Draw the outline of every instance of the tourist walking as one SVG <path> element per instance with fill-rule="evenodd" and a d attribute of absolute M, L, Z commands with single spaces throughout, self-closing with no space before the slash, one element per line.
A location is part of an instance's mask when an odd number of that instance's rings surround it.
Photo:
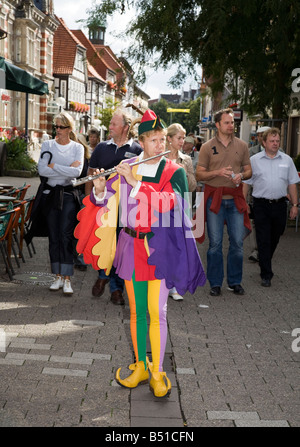
<path fill-rule="evenodd" d="M 207 254 L 207 277 L 211 286 L 210 295 L 218 297 L 221 293 L 221 289 L 224 277 L 223 242 L 224 225 L 226 224 L 229 240 L 229 247 L 227 259 L 227 278 L 228 288 L 236 294 L 243 295 L 244 290 L 241 284 L 243 269 L 243 241 L 247 233 L 246 228 L 250 231 L 251 227 L 247 211 L 247 205 L 243 195 L 242 181 L 250 178 L 252 173 L 250 163 L 248 147 L 245 142 L 234 136 L 234 115 L 232 109 L 223 109 L 215 114 L 214 118 L 217 131 L 216 136 L 202 145 L 199 155 L 196 174 L 197 180 L 205 184 L 204 191 L 207 231 L 209 239 L 209 248 Z"/>

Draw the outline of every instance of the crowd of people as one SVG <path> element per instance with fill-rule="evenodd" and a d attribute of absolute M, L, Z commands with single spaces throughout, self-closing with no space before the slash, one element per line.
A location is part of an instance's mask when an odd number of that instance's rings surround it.
<path fill-rule="evenodd" d="M 176 122 L 167 128 L 150 108 L 140 119 L 134 120 L 120 109 L 115 112 L 110 122 L 108 139 L 100 142 L 98 129 L 91 128 L 88 134 L 88 142 L 74 132 L 74 122 L 69 114 L 63 111 L 55 117 L 56 139 L 43 141 L 38 168 L 41 179 L 32 221 L 40 215 L 45 223 L 45 233 L 49 239 L 49 252 L 52 273 L 57 276 L 49 288 L 52 292 L 62 288 L 65 295 L 73 293 L 71 281 L 75 266 L 84 271 L 90 263 L 97 273 L 96 281 L 91 288 L 91 294 L 98 299 L 103 295 L 107 284 L 110 288 L 111 302 L 116 305 L 124 305 L 124 289 L 126 289 L 130 310 L 130 325 L 135 362 L 129 365 L 130 375 L 121 379 L 121 368 L 117 369 L 116 380 L 122 386 L 131 388 L 148 381 L 155 397 L 165 397 L 171 393 L 171 383 L 163 369 L 167 332 L 167 297 L 181 302 L 186 291 L 193 293 L 208 280 L 212 297 L 221 295 L 225 273 L 223 248 L 224 224 L 229 238 L 226 274 L 227 288 L 238 296 L 246 294 L 242 284 L 245 237 L 252 233 L 250 259 L 259 263 L 262 287 L 270 287 L 273 275 L 272 258 L 286 224 L 288 206 L 290 219 L 295 219 L 298 214 L 298 198 L 297 185 L 299 177 L 292 159 L 280 147 L 280 129 L 264 127 L 258 130 L 258 145 L 250 150 L 245 142 L 234 136 L 234 115 L 232 109 L 223 109 L 215 114 L 216 135 L 204 144 L 192 134 L 186 135 L 185 129 Z M 207 272 L 203 269 L 196 242 L 202 243 L 205 236 L 194 238 L 191 218 L 199 202 L 196 197 L 196 192 L 203 192 L 204 217 L 209 244 L 207 255 Z M 150 316 L 149 332 L 152 355 L 151 361 L 146 357 L 147 309 Z M 71 180 L 88 175 L 93 177 L 80 188 L 74 187 Z M 104 172 L 113 168 L 114 172 L 108 176 Z"/>

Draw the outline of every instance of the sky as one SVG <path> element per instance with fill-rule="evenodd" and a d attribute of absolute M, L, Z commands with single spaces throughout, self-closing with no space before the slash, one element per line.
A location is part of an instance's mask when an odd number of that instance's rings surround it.
<path fill-rule="evenodd" d="M 86 10 L 92 6 L 93 0 L 53 0 L 54 6 L 54 11 L 56 15 L 64 20 L 69 29 L 82 29 L 85 31 L 82 24 L 75 21 L 87 18 Z M 175 67 L 171 67 L 169 71 L 157 70 L 159 71 L 149 70 L 147 72 L 147 79 L 145 84 L 139 86 L 142 90 L 150 96 L 150 99 L 155 99 L 159 97 L 159 94 L 180 93 L 182 89 L 174 89 L 168 85 L 169 79 L 174 75 L 176 71 Z M 107 22 L 108 26 L 106 31 L 105 40 L 105 44 L 109 46 L 114 52 L 119 57 L 123 48 L 124 49 L 131 43 L 127 40 L 122 40 L 116 37 L 116 33 L 125 29 L 132 13 L 127 13 L 124 15 L 114 14 L 113 18 L 108 18 Z M 192 88 L 197 88 L 195 82 L 187 82 L 182 88 L 187 91 L 191 85 Z"/>

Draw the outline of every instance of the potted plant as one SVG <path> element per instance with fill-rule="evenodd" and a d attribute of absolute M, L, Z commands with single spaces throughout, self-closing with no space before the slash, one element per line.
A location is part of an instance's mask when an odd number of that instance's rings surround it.
<path fill-rule="evenodd" d="M 37 165 L 35 161 L 31 158 L 27 152 L 27 143 L 25 135 L 18 132 L 16 128 L 13 128 L 12 131 L 7 132 L 7 137 L 5 137 L 5 140 L 7 152 L 7 157 L 5 165 L 5 171 L 7 175 L 11 175 L 21 177 L 31 177 L 37 175 Z"/>

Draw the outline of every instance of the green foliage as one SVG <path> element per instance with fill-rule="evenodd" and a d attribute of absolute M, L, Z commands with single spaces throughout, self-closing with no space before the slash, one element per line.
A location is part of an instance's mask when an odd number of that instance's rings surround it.
<path fill-rule="evenodd" d="M 121 104 L 117 101 L 113 101 L 115 100 L 108 98 L 106 101 L 106 107 L 101 110 L 98 114 L 98 118 L 100 119 L 102 125 L 106 127 L 106 129 L 108 129 L 112 117 L 114 113 L 119 106 Z"/>
<path fill-rule="evenodd" d="M 178 64 L 178 73 L 171 81 L 171 85 L 176 86 L 184 80 L 185 74 L 195 73 L 195 66 L 203 65 L 205 76 L 214 94 L 223 90 L 225 83 L 232 93 L 230 101 L 238 101 L 244 109 L 251 115 L 260 113 L 266 116 L 271 109 L 273 118 L 284 118 L 287 114 L 290 104 L 292 77 L 292 70 L 299 66 L 300 28 L 300 0 L 254 0 L 243 2 L 239 0 L 170 0 L 163 2 L 156 0 L 102 0 L 99 6 L 95 2 L 91 17 L 98 17 L 102 19 L 106 15 L 111 15 L 116 11 L 120 12 L 132 8 L 137 13 L 126 33 L 134 38 L 125 56 L 134 62 L 136 67 L 167 68 L 170 63 Z M 138 81 L 146 79 L 141 69 Z"/>
<path fill-rule="evenodd" d="M 154 103 L 151 107 L 154 111 L 164 122 L 168 127 L 171 123 L 172 118 L 172 123 L 178 123 L 182 125 L 186 131 L 187 134 L 191 132 L 199 132 L 198 123 L 199 125 L 200 105 L 200 98 L 195 99 L 197 100 L 187 102 L 183 102 L 179 104 L 168 103 L 166 100 L 162 99 L 156 103 Z M 180 113 L 173 112 L 171 117 L 171 114 L 167 112 L 167 108 L 186 109 L 190 109 L 190 113 Z"/>
<path fill-rule="evenodd" d="M 151 105 L 151 109 L 156 113 L 156 115 L 160 117 L 160 118 L 167 127 L 169 125 L 170 115 L 167 111 L 167 108 L 170 107 L 175 107 L 174 104 L 169 103 L 164 99 L 162 99 L 158 101 L 158 102 Z"/>
<path fill-rule="evenodd" d="M 5 167 L 6 171 L 13 170 L 22 170 L 29 171 L 33 174 L 37 174 L 37 165 L 35 161 L 31 158 L 27 152 L 27 144 L 25 138 L 16 137 L 11 139 L 5 138 L 7 150 L 7 158 Z"/>

